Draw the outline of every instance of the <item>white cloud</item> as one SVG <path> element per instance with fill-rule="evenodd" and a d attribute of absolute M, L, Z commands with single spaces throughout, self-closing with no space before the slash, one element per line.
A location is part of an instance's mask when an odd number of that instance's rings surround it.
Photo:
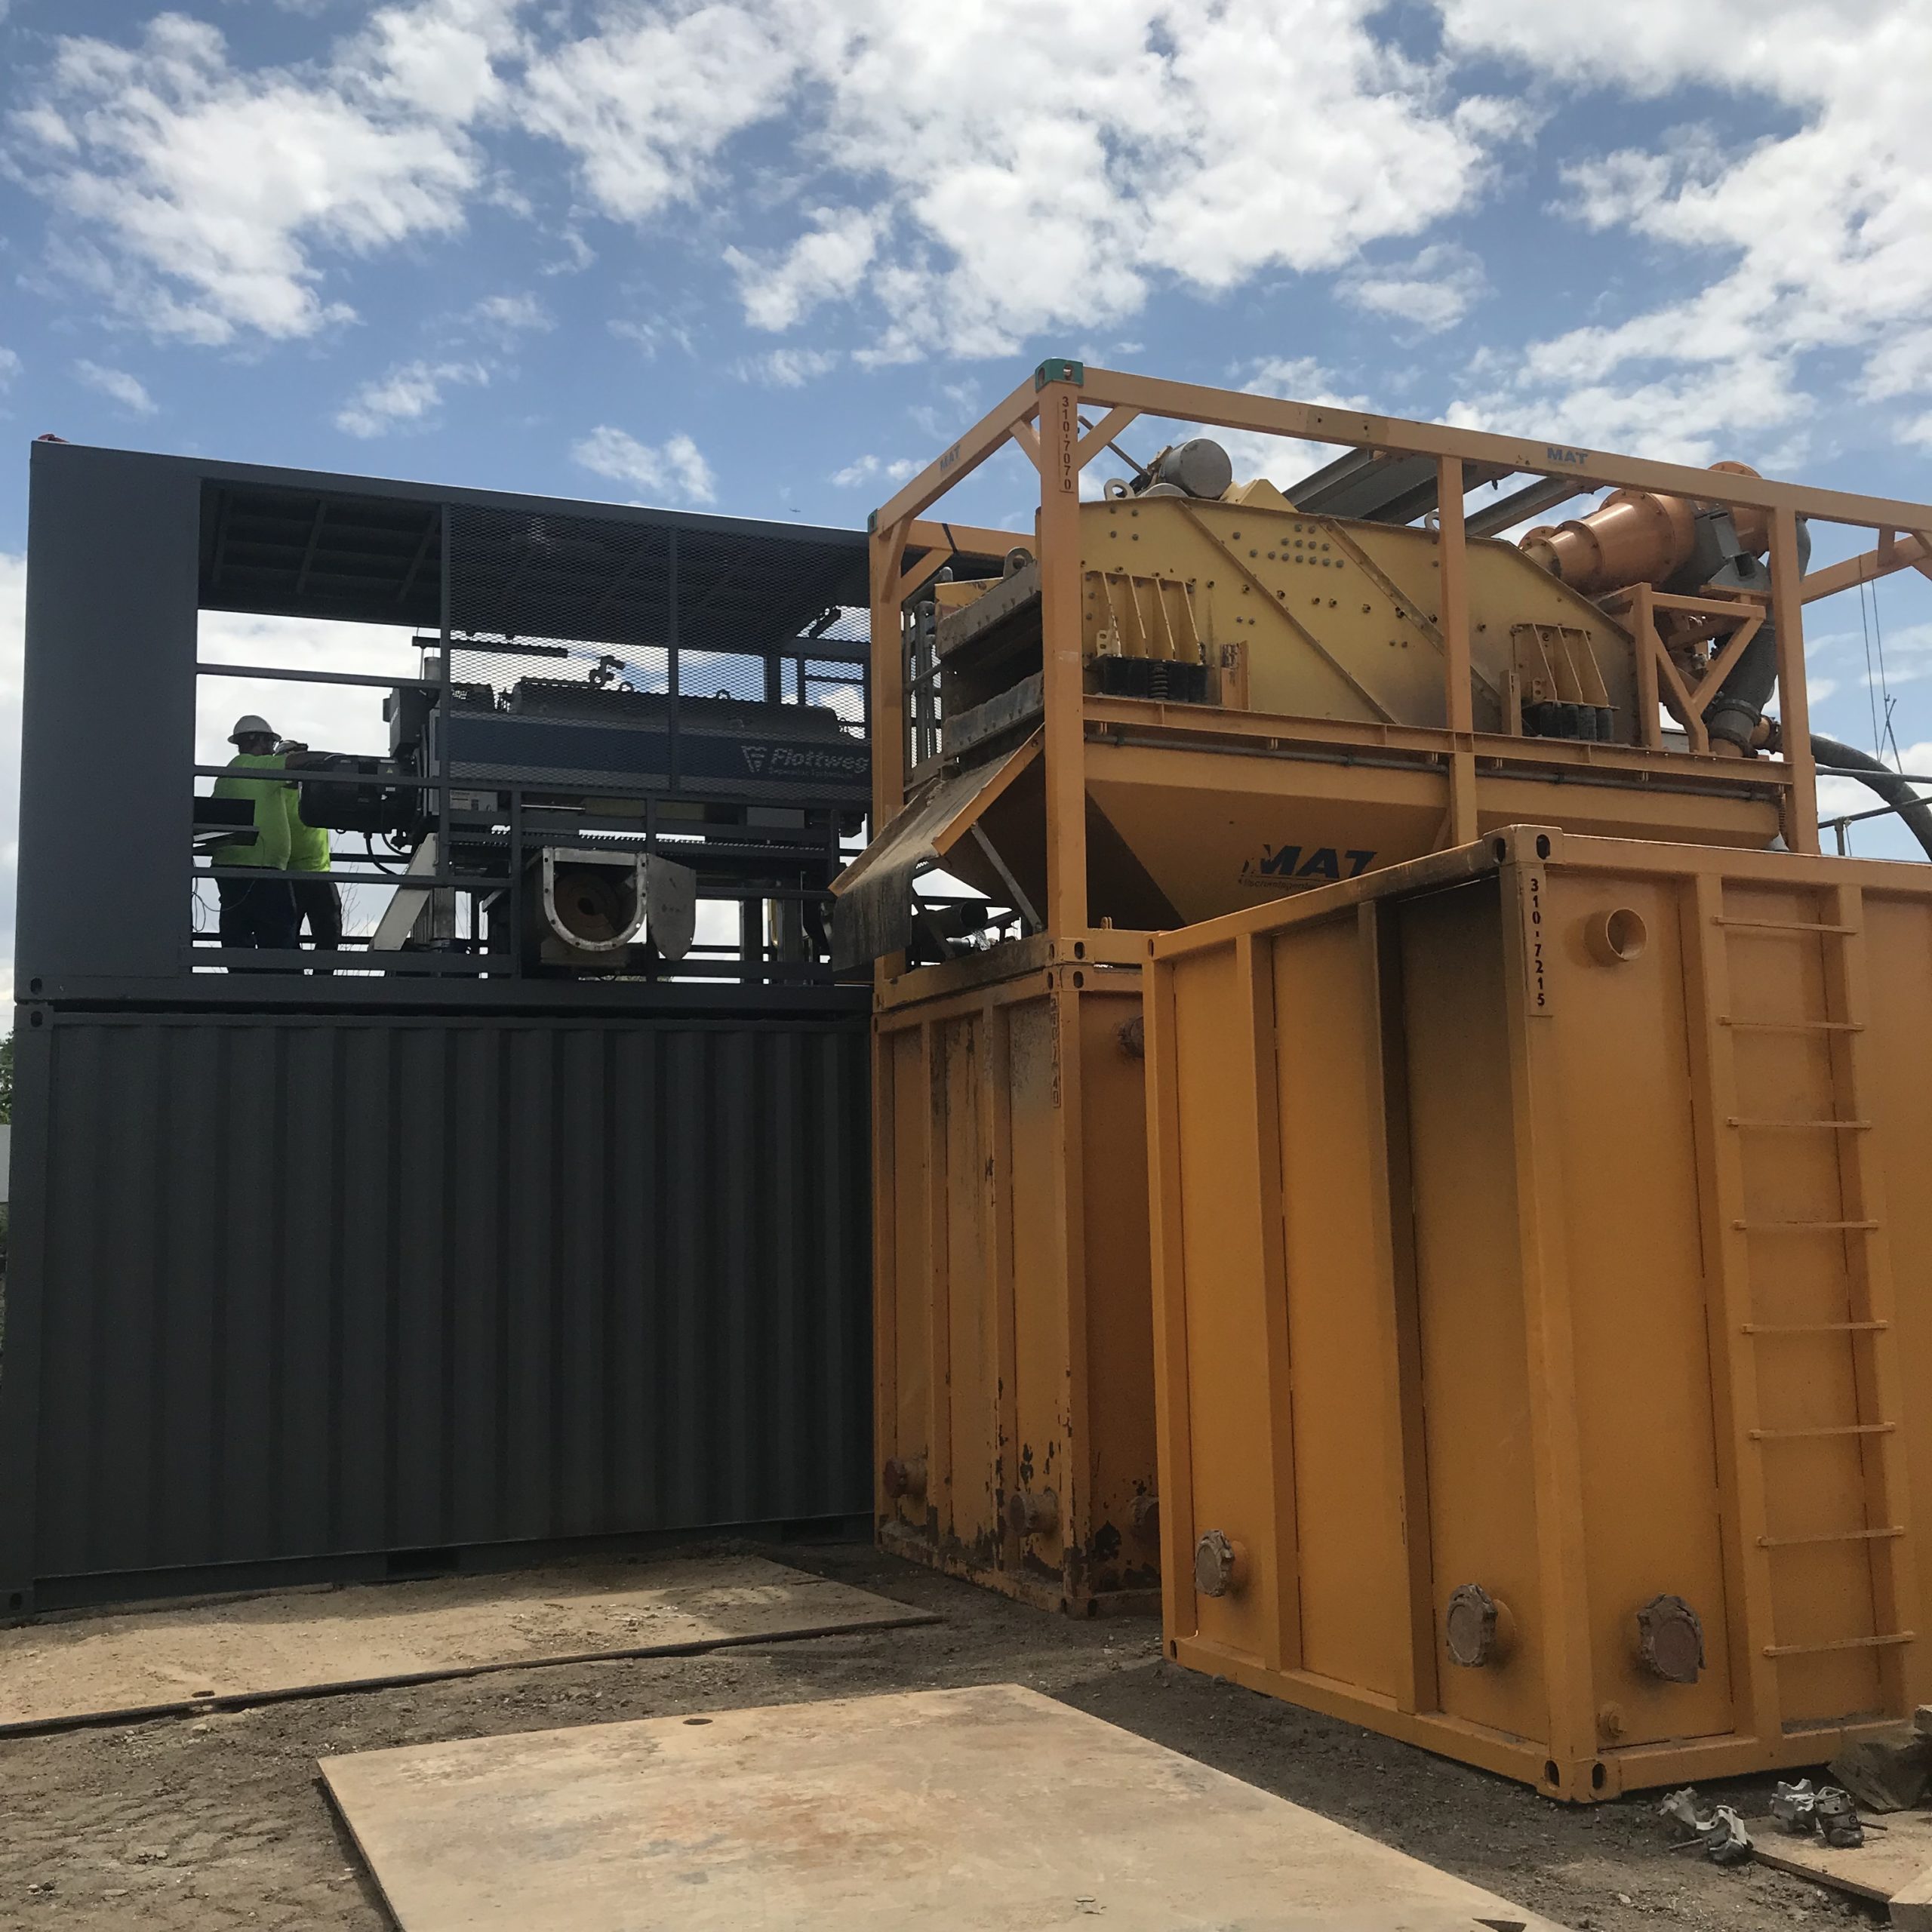
<path fill-rule="evenodd" d="M 1490 149 L 1528 125 L 1509 103 L 1444 103 L 1436 72 L 1407 60 L 1370 29 L 1378 0 L 1108 0 L 1102 5 L 976 0 L 945 10 L 908 10 L 895 0 L 750 0 L 668 12 L 618 5 L 604 27 L 532 64 L 524 118 L 577 154 L 586 192 L 605 214 L 638 221 L 700 191 L 734 137 L 758 124 L 783 122 L 807 226 L 787 245 L 730 254 L 754 325 L 783 329 L 824 300 L 861 294 L 881 318 L 867 360 L 910 360 L 937 346 L 969 355 L 1008 354 L 1024 336 L 1131 315 L 1161 283 L 1223 291 L 1267 267 L 1316 271 L 1344 266 L 1367 242 L 1415 233 L 1467 202 L 1485 180 Z"/>
<path fill-rule="evenodd" d="M 157 407 L 140 380 L 128 372 L 104 367 L 85 358 L 74 364 L 75 373 L 83 383 L 103 393 L 133 414 L 144 416 L 155 414 Z"/>
<path fill-rule="evenodd" d="M 345 50 L 340 64 L 346 85 L 396 107 L 407 116 L 451 127 L 463 125 L 506 100 L 508 90 L 496 63 L 516 46 L 514 23 L 523 0 L 405 0 L 378 8 L 365 32 Z"/>
<path fill-rule="evenodd" d="M 1863 692 L 1869 686 L 1888 687 L 1932 678 L 1932 621 L 1885 624 L 1875 589 L 1870 614 L 1863 614 L 1860 630 L 1822 634 L 1807 631 L 1806 641 L 1807 659 L 1829 654 L 1847 666 L 1849 681 Z"/>
<path fill-rule="evenodd" d="M 737 275 L 747 318 L 755 327 L 777 332 L 791 327 L 823 300 L 853 293 L 875 256 L 884 224 L 881 216 L 870 211 L 820 209 L 814 213 L 814 229 L 797 241 L 776 260 L 760 260 L 734 248 L 726 250 L 723 258 Z"/>
<path fill-rule="evenodd" d="M 555 320 L 534 294 L 525 293 L 493 296 L 478 303 L 471 312 L 472 319 L 486 328 L 506 334 L 547 331 L 555 328 Z"/>
<path fill-rule="evenodd" d="M 490 371 L 481 363 L 429 362 L 419 360 L 391 368 L 385 375 L 364 383 L 335 416 L 336 426 L 349 434 L 365 438 L 377 436 L 398 426 L 420 421 L 440 404 L 445 389 L 454 386 L 488 386 Z"/>
<path fill-rule="evenodd" d="M 1480 259 L 1468 250 L 1454 244 L 1436 244 L 1424 248 L 1408 261 L 1351 270 L 1338 285 L 1343 297 L 1355 306 L 1407 323 L 1421 333 L 1438 333 L 1456 325 L 1491 290 Z"/>
<path fill-rule="evenodd" d="M 688 354 L 695 354 L 695 342 L 689 326 L 660 317 L 644 319 L 626 318 L 611 321 L 608 325 L 612 334 L 634 343 L 648 360 L 655 360 L 661 348 L 668 346 L 677 347 Z"/>
<path fill-rule="evenodd" d="M 1767 431 L 1790 426 L 1812 414 L 1812 400 L 1796 386 L 1789 359 L 1742 351 L 1728 362 L 1684 368 L 1666 366 L 1647 378 L 1614 363 L 1600 380 L 1587 376 L 1599 352 L 1589 342 L 1568 337 L 1533 349 L 1519 363 L 1515 379 L 1457 401 L 1444 414 L 1451 424 L 1559 438 L 1570 444 L 1611 451 L 1638 449 L 1651 458 L 1695 464 L 1759 454 L 1754 441 Z"/>
<path fill-rule="evenodd" d="M 1367 409 L 1372 405 L 1363 395 L 1344 392 L 1340 379 L 1313 356 L 1263 358 L 1237 373 L 1244 392 L 1352 409 Z"/>
<path fill-rule="evenodd" d="M 1677 131 L 1650 147 L 1596 154 L 1567 168 L 1565 211 L 1589 229 L 1626 232 L 1664 251 L 1654 286 L 1687 290 L 1611 325 L 1580 328 L 1539 344 L 1469 408 L 1491 423 L 1518 420 L 1587 441 L 1638 441 L 1658 454 L 1660 438 L 1697 460 L 1734 451 L 1739 431 L 1785 430 L 1816 410 L 1815 387 L 1832 378 L 1810 361 L 1820 351 L 1849 352 L 1857 370 L 1850 392 L 1872 399 L 1932 395 L 1932 347 L 1924 319 L 1932 305 L 1932 131 L 1925 77 L 1932 71 L 1932 9 L 1866 0 L 1709 0 L 1693 8 L 1674 0 L 1629 0 L 1613 32 L 1580 32 L 1563 9 L 1525 8 L 1511 0 L 1440 0 L 1451 51 L 1512 57 L 1559 85 L 1608 86 L 1651 97 L 1685 85 L 1728 90 L 1773 103 L 1796 123 L 1792 129 L 1728 151 L 1705 128 Z"/>
<path fill-rule="evenodd" d="M 884 460 L 868 453 L 832 474 L 829 480 L 837 488 L 853 488 L 875 481 L 899 483 L 917 472 L 923 466 L 918 459 Z"/>
<path fill-rule="evenodd" d="M 1383 0 L 981 0 L 926 10 L 888 0 L 601 0 L 594 10 L 509 0 L 396 0 L 310 66 L 246 69 L 211 26 L 165 14 L 128 48 L 86 37 L 63 40 L 14 120 L 14 162 L 58 209 L 57 259 L 147 328 L 205 341 L 314 335 L 351 313 L 333 276 L 343 260 L 451 234 L 478 199 L 531 210 L 523 159 L 485 152 L 498 139 L 555 143 L 571 157 L 580 196 L 555 232 L 581 267 L 589 220 L 692 225 L 734 273 L 748 322 L 782 334 L 829 306 L 856 305 L 867 323 L 861 366 L 948 353 L 1005 356 L 1043 334 L 1099 340 L 1165 288 L 1220 294 L 1272 272 L 1335 274 L 1342 300 L 1426 334 L 1454 327 L 1487 291 L 1480 263 L 1429 231 L 1484 193 L 1508 145 L 1536 132 L 1554 90 L 1606 87 L 1650 97 L 1682 87 L 1726 89 L 1778 115 L 1778 132 L 1742 146 L 1697 127 L 1625 147 L 1563 152 L 1562 210 L 1585 228 L 1658 251 L 1657 272 L 1608 281 L 1668 294 L 1472 367 L 1460 404 L 1466 418 L 1547 429 L 1586 443 L 1674 438 L 1677 452 L 1730 453 L 1740 423 L 1790 448 L 1816 419 L 1819 351 L 1854 359 L 1855 398 L 1896 402 L 1902 440 L 1932 443 L 1932 8 L 1868 0 L 1629 0 L 1614 33 L 1580 33 L 1565 10 L 1506 0 L 1438 0 L 1447 52 L 1426 63 L 1400 51 Z M 1517 99 L 1457 94 L 1500 57 L 1521 72 Z M 740 371 L 783 386 L 823 351 Z M 648 348 L 697 325 L 626 323 Z M 525 297 L 478 324 L 515 331 Z"/>
<path fill-rule="evenodd" d="M 20 373 L 23 367 L 21 359 L 17 352 L 0 346 L 0 390 L 5 390 Z"/>
<path fill-rule="evenodd" d="M 755 356 L 740 359 L 736 371 L 741 380 L 758 382 L 774 388 L 798 388 L 825 376 L 839 366 L 843 358 L 838 352 L 781 346 Z"/>
<path fill-rule="evenodd" d="M 796 72 L 787 30 L 790 0 L 752 5 L 680 5 L 675 11 L 648 8 L 638 0 L 620 0 L 608 10 L 603 29 L 531 60 L 520 98 L 520 117 L 531 131 L 559 141 L 576 156 L 588 194 L 603 211 L 619 219 L 638 221 L 694 195 L 708 180 L 714 158 L 729 137 L 769 113 Z"/>
<path fill-rule="evenodd" d="M 368 254 L 417 236 L 456 230 L 481 169 L 465 124 L 494 105 L 501 87 L 493 66 L 518 0 L 420 0 L 381 9 L 323 72 L 237 69 L 217 29 L 174 13 L 158 16 L 134 48 L 86 37 L 63 39 L 28 106 L 14 117 L 16 166 L 55 208 L 63 225 L 56 259 L 136 323 L 157 334 L 220 344 L 248 331 L 273 338 L 306 337 L 353 314 L 322 290 L 325 256 Z"/>
<path fill-rule="evenodd" d="M 562 255 L 544 264 L 540 272 L 548 277 L 581 272 L 591 266 L 598 258 L 595 252 L 574 228 L 569 228 L 555 238 L 564 251 Z"/>
<path fill-rule="evenodd" d="M 598 426 L 571 448 L 574 461 L 601 475 L 657 494 L 677 496 L 700 503 L 715 500 L 715 476 L 690 436 L 677 433 L 659 445 L 648 445 L 613 426 Z"/>

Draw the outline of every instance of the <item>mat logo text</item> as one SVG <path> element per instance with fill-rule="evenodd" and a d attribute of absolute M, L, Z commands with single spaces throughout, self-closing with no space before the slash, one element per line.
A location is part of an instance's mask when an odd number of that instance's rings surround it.
<path fill-rule="evenodd" d="M 1374 851 L 1345 850 L 1326 846 L 1309 849 L 1297 844 L 1273 847 L 1263 844 L 1262 857 L 1244 862 L 1243 874 L 1256 878 L 1338 880 L 1358 877 L 1373 864 L 1377 855 Z"/>

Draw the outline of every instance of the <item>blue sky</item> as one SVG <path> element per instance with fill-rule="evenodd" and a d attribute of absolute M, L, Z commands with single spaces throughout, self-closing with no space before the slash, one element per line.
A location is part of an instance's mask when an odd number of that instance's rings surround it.
<path fill-rule="evenodd" d="M 14 734 L 27 439 L 34 435 L 850 525 L 1048 353 L 1699 461 L 1739 457 L 1779 474 L 1919 500 L 1932 497 L 1932 8 L 1848 0 L 1626 0 L 1612 13 L 1513 0 L 746 0 L 697 6 L 650 0 L 194 0 L 167 13 L 128 0 L 0 0 L 0 397 L 16 455 L 0 472 L 0 727 Z M 1908 768 L 1932 769 L 1932 585 L 1912 576 L 1814 614 L 1817 721 L 1860 743 L 1873 739 L 1865 644 L 1875 615 Z M 955 499 L 961 516 L 1023 520 L 1025 477 L 993 466 Z M 1306 462 L 1288 447 L 1244 456 L 1291 475 Z"/>

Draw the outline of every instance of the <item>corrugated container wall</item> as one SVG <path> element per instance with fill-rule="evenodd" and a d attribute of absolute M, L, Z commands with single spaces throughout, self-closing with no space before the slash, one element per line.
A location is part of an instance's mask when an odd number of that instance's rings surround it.
<path fill-rule="evenodd" d="M 1180 1660 L 1585 1801 L 1629 1788 L 1821 1761 L 1860 1724 L 1906 1715 L 1932 1691 L 1923 1626 L 1931 1464 L 1932 1225 L 1932 895 L 1922 867 L 1599 840 L 1520 828 L 1469 848 L 1155 940 L 1147 1025 L 1167 1638 Z"/>
<path fill-rule="evenodd" d="M 13 1263 L 0 1392 L 0 1614 L 216 1573 L 211 1567 L 863 1514 L 869 1502 L 868 1134 L 863 1022 L 512 1016 L 380 1017 L 79 1013 L 34 1007 L 19 1013 Z"/>
<path fill-rule="evenodd" d="M 1086 940 L 1065 947 L 1034 938 L 981 959 L 908 975 L 875 1020 L 877 1136 L 875 1361 L 881 1545 L 1045 1607 L 1085 1611 L 1152 1603 L 1157 1540 L 1140 969 L 1093 962 Z"/>

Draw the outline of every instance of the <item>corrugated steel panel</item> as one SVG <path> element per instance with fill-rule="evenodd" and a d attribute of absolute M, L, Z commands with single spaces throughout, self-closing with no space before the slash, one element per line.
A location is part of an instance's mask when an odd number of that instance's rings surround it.
<path fill-rule="evenodd" d="M 875 1021 L 875 1392 L 877 1534 L 881 1546 L 1051 1609 L 1150 1607 L 1158 1580 L 1155 1403 L 1143 1063 L 1124 1029 L 1142 1012 L 1138 967 L 1037 964 L 1040 949 L 1025 943 L 980 956 L 980 983 L 912 998 L 915 975 L 898 982 Z"/>
<path fill-rule="evenodd" d="M 14 1252 L 0 1411 L 0 1591 L 57 1578 L 852 1514 L 869 1505 L 869 1278 L 866 1037 L 855 1022 L 72 1014 L 35 1007 L 20 1015 Z"/>

